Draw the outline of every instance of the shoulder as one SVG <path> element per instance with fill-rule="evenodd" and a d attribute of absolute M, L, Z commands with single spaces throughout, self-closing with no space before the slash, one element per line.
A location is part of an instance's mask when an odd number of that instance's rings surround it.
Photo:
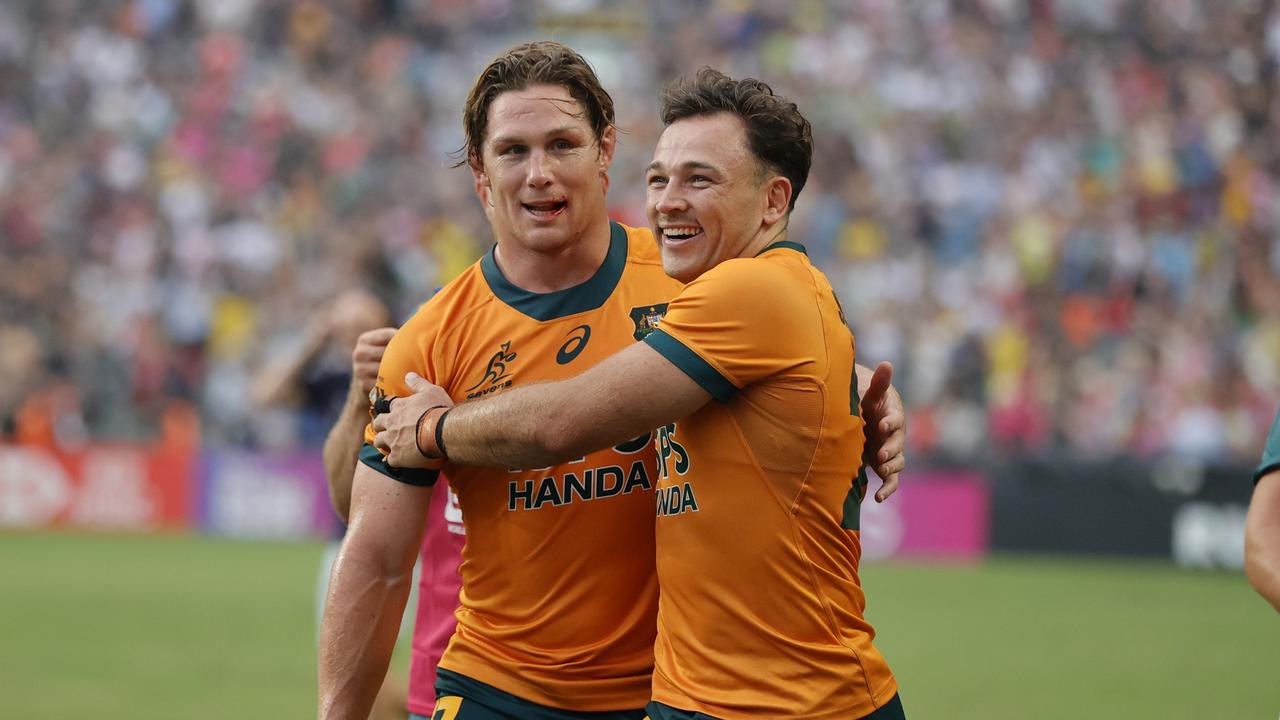
<path fill-rule="evenodd" d="M 649 228 L 635 228 L 613 221 L 626 232 L 628 246 L 624 282 L 633 286 L 637 284 L 648 289 L 659 289 L 669 297 L 673 297 L 684 287 L 682 283 L 666 274 L 663 268 L 661 256 L 657 242 Z"/>
<path fill-rule="evenodd" d="M 737 258 L 724 261 L 686 285 L 686 292 L 695 292 L 709 294 L 754 306 L 764 306 L 780 303 L 811 302 L 814 294 L 815 284 L 802 259 L 798 263 L 792 257 L 769 257 Z"/>
<path fill-rule="evenodd" d="M 625 231 L 628 245 L 627 258 L 628 265 L 641 268 L 647 271 L 653 271 L 665 274 L 662 270 L 662 261 L 660 252 L 657 242 L 649 228 L 636 228 L 617 223 Z"/>
<path fill-rule="evenodd" d="M 484 278 L 478 261 L 420 305 L 413 314 L 399 329 L 388 348 L 389 353 L 398 348 L 411 349 L 417 352 L 424 352 L 429 348 L 455 333 L 465 319 L 491 305 L 495 297 Z"/>
<path fill-rule="evenodd" d="M 441 326 L 448 327 L 460 319 L 490 304 L 496 298 L 483 276 L 479 262 L 475 262 L 456 278 L 441 288 L 430 298 L 420 305 L 403 327 L 404 330 L 425 331 L 434 331 Z"/>
<path fill-rule="evenodd" d="M 635 263 L 661 265 L 661 258 L 657 243 L 650 229 L 643 227 L 632 227 L 618 222 L 612 221 L 624 230 L 628 241 L 628 262 Z"/>

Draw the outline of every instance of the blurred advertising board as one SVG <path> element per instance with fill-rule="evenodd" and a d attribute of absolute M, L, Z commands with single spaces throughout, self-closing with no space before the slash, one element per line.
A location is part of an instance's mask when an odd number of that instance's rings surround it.
<path fill-rule="evenodd" d="M 207 533 L 240 537 L 267 538 L 292 538 L 333 535 L 339 524 L 329 502 L 320 452 L 269 453 L 241 451 L 203 452 L 200 462 L 197 514 L 199 527 Z"/>
<path fill-rule="evenodd" d="M 185 450 L 144 446 L 93 445 L 73 452 L 25 445 L 0 445 L 0 527 L 15 529 L 59 529 L 133 531 L 181 530 L 190 527 L 193 453 Z"/>
<path fill-rule="evenodd" d="M 988 489 L 981 473 L 973 471 L 926 471 L 904 473 L 897 492 L 883 503 L 877 503 L 872 495 L 880 485 L 879 479 L 873 476 L 861 509 L 861 536 L 864 559 L 872 561 L 890 558 L 915 558 L 937 560 L 969 561 L 981 558 L 988 550 L 989 506 Z"/>
<path fill-rule="evenodd" d="M 1172 458 L 1150 461 L 1127 459 L 1085 461 L 1057 458 L 1028 458 L 992 467 L 993 505 L 992 548 L 1002 551 L 1149 557 L 1168 559 L 1187 567 L 1243 568 L 1243 523 L 1252 490 L 1251 468 L 1203 463 Z"/>

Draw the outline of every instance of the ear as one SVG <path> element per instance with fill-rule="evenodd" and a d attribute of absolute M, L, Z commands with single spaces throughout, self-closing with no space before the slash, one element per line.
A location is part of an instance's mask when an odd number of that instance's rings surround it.
<path fill-rule="evenodd" d="M 599 142 L 600 148 L 599 158 L 600 164 L 600 170 L 602 174 L 607 173 L 610 168 L 614 155 L 616 147 L 616 129 L 611 124 L 604 129 Z"/>
<path fill-rule="evenodd" d="M 479 158 L 473 155 L 468 160 L 468 165 L 472 172 L 474 183 L 474 189 L 482 203 L 489 203 L 489 193 L 492 184 L 490 178 L 484 170 Z"/>
<path fill-rule="evenodd" d="M 765 183 L 765 205 L 762 219 L 766 226 L 771 226 L 777 222 L 785 220 L 789 212 L 792 193 L 792 185 L 790 180 L 783 176 L 773 176 Z"/>

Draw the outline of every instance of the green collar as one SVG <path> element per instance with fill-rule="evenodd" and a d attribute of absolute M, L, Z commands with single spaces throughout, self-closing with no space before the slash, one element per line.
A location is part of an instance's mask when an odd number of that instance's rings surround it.
<path fill-rule="evenodd" d="M 762 249 L 756 256 L 757 257 L 773 249 L 784 248 L 795 250 L 807 256 L 807 251 L 805 247 L 799 243 L 793 241 L 783 240 L 771 244 Z"/>
<path fill-rule="evenodd" d="M 515 286 L 502 273 L 495 259 L 496 244 L 481 260 L 481 269 L 484 277 L 493 293 L 502 301 L 518 311 L 538 321 L 547 321 L 595 309 L 603 305 L 618 284 L 624 270 L 628 253 L 628 243 L 625 229 L 620 224 L 610 221 L 610 246 L 603 263 L 593 276 L 579 285 L 550 293 L 534 293 Z"/>

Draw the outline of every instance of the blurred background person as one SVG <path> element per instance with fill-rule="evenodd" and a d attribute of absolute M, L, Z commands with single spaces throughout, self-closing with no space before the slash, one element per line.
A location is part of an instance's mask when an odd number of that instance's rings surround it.
<path fill-rule="evenodd" d="M 394 334 L 386 305 L 374 294 L 359 288 L 343 291 L 337 298 L 316 310 L 299 337 L 259 372 L 253 383 L 254 404 L 264 410 L 283 405 L 294 408 L 299 415 L 301 444 L 313 448 L 323 439 L 324 466 L 332 504 L 344 523 L 350 503 L 350 482 L 368 416 L 368 394 L 375 382 L 383 350 Z M 395 672 L 387 674 L 370 716 L 375 720 L 407 717 L 407 682 Z M 332 566 L 345 528 L 342 524 L 323 552 L 315 590 L 317 623 L 322 614 Z M 407 638 L 413 625 L 407 613 L 400 634 Z M 409 602 L 416 602 L 416 592 Z"/>

